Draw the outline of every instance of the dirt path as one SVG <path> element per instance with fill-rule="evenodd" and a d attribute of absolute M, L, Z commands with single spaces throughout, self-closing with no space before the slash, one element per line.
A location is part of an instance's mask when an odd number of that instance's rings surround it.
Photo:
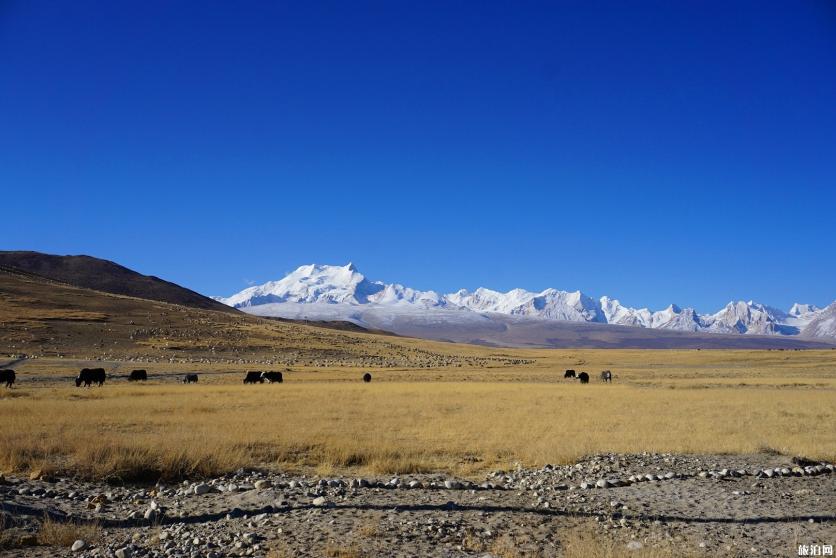
<path fill-rule="evenodd" d="M 612 541 L 626 553 L 657 547 L 709 556 L 796 556 L 798 545 L 833 545 L 836 541 L 836 475 L 832 464 L 794 463 L 786 457 L 770 455 L 736 456 L 609 455 L 592 457 L 574 465 L 491 473 L 483 483 L 428 475 L 381 478 L 320 478 L 247 471 L 201 482 L 144 488 L 85 483 L 66 479 L 36 480 L 8 478 L 0 488 L 6 524 L 33 531 L 46 512 L 57 520 L 97 521 L 103 528 L 102 539 L 76 554 L 66 548 L 27 547 L 5 552 L 10 556 L 108 556 L 125 547 L 133 557 L 142 556 L 265 556 L 271 549 L 275 556 L 496 556 L 558 556 L 569 532 L 581 529 Z"/>

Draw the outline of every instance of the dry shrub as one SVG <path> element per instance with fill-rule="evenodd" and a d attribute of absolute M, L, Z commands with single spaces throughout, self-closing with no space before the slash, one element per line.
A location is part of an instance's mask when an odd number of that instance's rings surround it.
<path fill-rule="evenodd" d="M 471 529 L 467 529 L 464 534 L 462 542 L 462 549 L 466 551 L 475 553 L 484 552 L 487 546 L 486 541 Z"/>
<path fill-rule="evenodd" d="M 37 536 L 39 545 L 69 547 L 77 540 L 83 540 L 89 544 L 95 544 L 100 541 L 102 535 L 100 525 L 93 523 L 61 522 L 50 519 L 48 516 L 44 518 Z"/>
<path fill-rule="evenodd" d="M 700 557 L 705 558 L 705 555 L 693 550 L 674 546 L 673 543 L 660 543 L 656 547 L 645 544 L 639 549 L 627 549 L 627 540 L 623 540 L 597 532 L 593 524 L 583 524 L 567 532 L 560 540 L 560 558 L 695 558 Z M 729 556 L 737 556 L 736 553 Z"/>
<path fill-rule="evenodd" d="M 638 558 L 636 552 L 625 548 L 618 547 L 612 539 L 604 537 L 595 533 L 592 527 L 579 527 L 570 531 L 563 537 L 561 537 L 561 558 L 587 558 L 591 556 L 598 558 L 615 558 L 620 556 L 629 554 Z"/>
<path fill-rule="evenodd" d="M 354 543 L 347 544 L 340 544 L 333 542 L 328 542 L 323 551 L 323 555 L 327 558 L 362 558 L 364 555 L 358 545 Z"/>
<path fill-rule="evenodd" d="M 512 537 L 506 534 L 495 539 L 491 545 L 490 549 L 490 553 L 498 558 L 524 558 L 525 556 L 518 548 Z"/>
<path fill-rule="evenodd" d="M 268 551 L 266 557 L 269 558 L 294 558 L 297 554 L 290 547 L 286 542 L 282 541 L 278 541 L 273 544 L 272 548 Z"/>
<path fill-rule="evenodd" d="M 374 516 L 367 519 L 357 528 L 357 534 L 367 539 L 379 537 L 381 533 L 380 521 L 381 523 L 381 514 L 377 513 Z"/>

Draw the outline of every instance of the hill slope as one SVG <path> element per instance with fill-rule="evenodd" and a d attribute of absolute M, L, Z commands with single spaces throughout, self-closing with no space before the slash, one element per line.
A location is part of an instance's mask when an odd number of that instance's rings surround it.
<path fill-rule="evenodd" d="M 115 294 L 171 303 L 196 308 L 229 312 L 231 308 L 212 299 L 173 283 L 151 276 L 143 275 L 113 262 L 84 255 L 70 255 L 66 256 L 52 255 L 29 251 L 0 251 L 0 267 L 9 268 L 75 286 Z"/>

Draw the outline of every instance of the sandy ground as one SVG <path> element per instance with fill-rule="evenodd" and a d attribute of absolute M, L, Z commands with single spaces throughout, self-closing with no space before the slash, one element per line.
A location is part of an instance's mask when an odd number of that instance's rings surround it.
<path fill-rule="evenodd" d="M 701 456 L 644 454 L 592 456 L 573 465 L 491 472 L 483 481 L 428 475 L 412 475 L 390 478 L 316 477 L 243 470 L 224 477 L 164 486 L 115 486 L 64 479 L 6 478 L 0 488 L 6 532 L 33 533 L 46 513 L 59 521 L 94 521 L 103 528 L 99 540 L 86 541 L 85 549 L 74 552 L 68 547 L 27 546 L 2 551 L 4 556 L 167 556 L 172 557 L 283 556 L 558 556 L 568 532 L 581 528 L 612 541 L 627 554 L 657 547 L 704 556 L 797 556 L 798 545 L 833 545 L 836 541 L 836 476 L 833 465 L 798 461 L 779 455 Z"/>

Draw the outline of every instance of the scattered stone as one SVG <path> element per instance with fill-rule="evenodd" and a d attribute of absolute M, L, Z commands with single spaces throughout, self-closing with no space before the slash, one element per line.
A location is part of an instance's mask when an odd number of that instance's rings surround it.
<path fill-rule="evenodd" d="M 71 547 L 71 551 L 74 552 L 80 552 L 86 549 L 87 545 L 87 543 L 83 540 L 78 539 L 74 542 Z"/>
<path fill-rule="evenodd" d="M 686 525 L 679 536 L 677 522 L 653 521 L 664 498 L 698 501 L 689 513 L 702 514 L 708 509 L 699 498 L 730 507 L 728 512 L 748 516 L 750 508 L 771 514 L 800 494 L 809 505 L 795 510 L 812 534 L 828 526 L 812 515 L 831 489 L 833 465 L 817 463 L 780 466 L 785 458 L 777 456 L 765 462 L 779 467 L 759 470 L 756 456 L 681 456 L 646 453 L 620 456 L 609 454 L 589 456 L 572 465 L 554 465 L 531 470 L 514 463 L 508 470 L 490 472 L 482 482 L 462 481 L 432 473 L 367 479 L 309 477 L 278 472 L 269 474 L 244 470 L 214 478 L 140 490 L 73 479 L 58 479 L 54 485 L 13 476 L 0 485 L 0 500 L 51 509 L 85 521 L 95 519 L 92 509 L 106 515 L 105 523 L 128 517 L 118 528 L 105 528 L 100 548 L 86 543 L 72 554 L 81 558 L 240 558 L 265 556 L 276 533 L 291 553 L 328 544 L 339 545 L 346 536 L 363 552 L 368 551 L 366 538 L 375 537 L 399 551 L 407 549 L 415 555 L 431 555 L 430 548 L 450 556 L 467 553 L 470 540 L 480 553 L 492 547 L 494 537 L 526 535 L 532 550 L 553 545 L 548 536 L 539 530 L 538 522 L 575 514 L 595 519 L 595 529 L 620 541 L 622 552 L 638 555 L 662 544 L 691 545 L 721 554 L 732 543 L 733 533 L 722 524 L 701 533 Z M 750 545 L 760 555 L 768 554 L 769 535 L 776 540 L 786 525 L 770 526 L 768 537 L 755 532 L 740 546 L 748 555 Z M 504 509 L 534 508 L 541 513 L 508 516 Z M 34 535 L 15 535 L 15 544 L 25 539 L 36 544 Z M 187 495 L 219 493 L 205 500 Z M 457 490 L 457 502 L 443 500 L 454 495 L 444 490 Z M 422 513 L 404 512 L 414 504 Z M 617 490 L 588 490 L 629 487 Z"/>

